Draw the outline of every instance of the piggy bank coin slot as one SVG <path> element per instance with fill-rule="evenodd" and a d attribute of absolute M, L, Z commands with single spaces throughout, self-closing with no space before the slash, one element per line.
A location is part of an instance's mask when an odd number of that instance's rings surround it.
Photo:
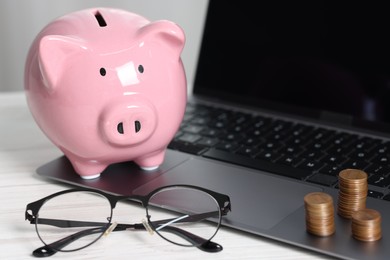
<path fill-rule="evenodd" d="M 100 27 L 106 27 L 107 25 L 106 21 L 105 20 L 102 15 L 101 15 L 99 11 L 96 11 L 95 13 L 95 17 Z"/>

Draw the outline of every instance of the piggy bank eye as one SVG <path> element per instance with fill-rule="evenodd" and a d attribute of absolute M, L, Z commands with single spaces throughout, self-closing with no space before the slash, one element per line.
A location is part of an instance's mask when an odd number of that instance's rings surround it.
<path fill-rule="evenodd" d="M 138 66 L 138 71 L 141 73 L 145 72 L 144 71 L 144 67 L 141 65 Z"/>
<path fill-rule="evenodd" d="M 106 72 L 105 68 L 100 68 L 100 74 L 101 76 L 105 76 L 106 74 Z"/>

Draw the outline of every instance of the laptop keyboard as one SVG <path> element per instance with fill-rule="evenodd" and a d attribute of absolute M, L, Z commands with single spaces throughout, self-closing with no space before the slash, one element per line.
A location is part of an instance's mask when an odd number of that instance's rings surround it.
<path fill-rule="evenodd" d="M 390 142 L 350 133 L 302 124 L 279 119 L 223 109 L 205 105 L 188 104 L 183 122 L 180 129 L 170 144 L 169 149 L 177 150 L 188 153 L 252 168 L 267 171 L 279 175 L 304 181 L 337 188 L 338 182 L 338 173 L 344 168 L 355 168 L 363 170 L 368 174 L 369 191 L 367 195 L 379 199 L 390 200 Z"/>

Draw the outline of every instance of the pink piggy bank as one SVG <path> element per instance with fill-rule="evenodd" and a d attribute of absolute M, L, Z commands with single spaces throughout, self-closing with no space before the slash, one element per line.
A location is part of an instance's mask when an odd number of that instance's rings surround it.
<path fill-rule="evenodd" d="M 186 76 L 180 56 L 185 42 L 185 35 L 180 27 L 169 21 L 158 21 L 152 22 L 139 15 L 119 9 L 103 8 L 96 8 L 74 12 L 55 20 L 49 24 L 38 34 L 29 51 L 25 68 L 25 86 L 27 101 L 31 112 L 36 122 L 49 139 L 66 155 L 79 175 L 87 179 L 98 177 L 107 166 L 113 163 L 125 161 L 133 161 L 145 170 L 153 170 L 163 163 L 167 146 L 177 131 L 184 115 L 186 100 Z"/>

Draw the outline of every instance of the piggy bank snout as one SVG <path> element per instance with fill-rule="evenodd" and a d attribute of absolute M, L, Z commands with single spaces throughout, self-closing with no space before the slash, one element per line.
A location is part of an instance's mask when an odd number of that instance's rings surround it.
<path fill-rule="evenodd" d="M 157 116 L 154 109 L 151 105 L 139 102 L 135 103 L 108 106 L 103 113 L 101 120 L 101 130 L 102 134 L 107 141 L 112 144 L 122 146 L 134 145 L 142 142 L 149 138 L 156 129 L 157 121 Z"/>

